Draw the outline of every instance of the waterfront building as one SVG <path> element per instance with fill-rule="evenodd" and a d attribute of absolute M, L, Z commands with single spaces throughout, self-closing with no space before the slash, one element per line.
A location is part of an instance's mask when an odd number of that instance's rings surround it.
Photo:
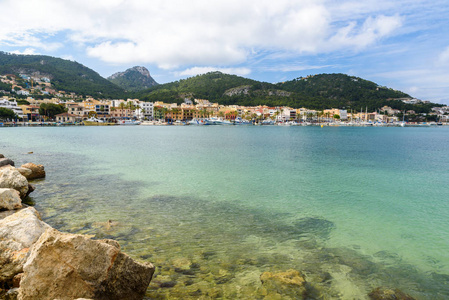
<path fill-rule="evenodd" d="M 87 119 L 88 111 L 85 110 L 83 106 L 79 105 L 76 103 L 66 103 L 66 106 L 68 110 L 68 114 L 74 115 L 77 116 L 82 119 L 85 118 Z"/>
<path fill-rule="evenodd" d="M 97 116 L 97 118 L 102 119 L 108 119 L 106 118 L 110 117 L 110 105 L 106 103 L 103 103 L 99 102 L 99 103 L 95 105 L 95 107 L 94 111 L 96 112 Z"/>
<path fill-rule="evenodd" d="M 134 111 L 128 108 L 118 108 L 114 107 L 110 109 L 110 115 L 112 118 L 119 119 L 125 118 L 129 119 L 133 118 L 134 114 Z"/>
<path fill-rule="evenodd" d="M 154 106 L 153 102 L 141 102 L 139 103 L 140 111 L 140 119 L 142 119 L 153 120 L 154 110 Z"/>
<path fill-rule="evenodd" d="M 24 116 L 22 109 L 18 105 L 15 99 L 13 98 L 9 98 L 3 97 L 5 98 L 0 99 L 0 107 L 1 107 L 12 110 L 17 116 L 19 118 L 23 118 Z"/>
<path fill-rule="evenodd" d="M 95 111 L 96 109 L 96 105 L 101 104 L 101 102 L 92 98 L 89 98 L 87 99 L 79 104 L 79 105 L 84 107 L 84 110 L 88 112 L 91 111 Z"/>
<path fill-rule="evenodd" d="M 38 121 L 40 118 L 39 110 L 39 106 L 37 105 L 23 105 L 19 106 L 21 107 L 24 117 L 24 120 L 29 121 Z"/>
<path fill-rule="evenodd" d="M 82 121 L 82 117 L 72 114 L 65 112 L 67 113 L 62 113 L 55 116 L 57 122 L 66 123 L 73 123 Z"/>

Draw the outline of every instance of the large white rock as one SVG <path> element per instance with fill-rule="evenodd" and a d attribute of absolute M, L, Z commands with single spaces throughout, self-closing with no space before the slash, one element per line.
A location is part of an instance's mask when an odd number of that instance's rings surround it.
<path fill-rule="evenodd" d="M 18 300 L 39 299 L 43 300 L 50 299 L 73 299 L 82 298 L 118 300 L 142 299 L 154 273 L 154 266 L 150 264 L 143 264 L 136 262 L 121 251 L 118 243 L 111 240 L 96 241 L 82 235 L 63 233 L 51 228 L 45 231 L 33 246 L 28 260 L 23 268 L 24 272 L 20 285 Z"/>
<path fill-rule="evenodd" d="M 32 174 L 32 170 L 24 167 L 18 167 L 20 168 L 15 168 L 28 180 L 29 178 L 28 177 Z"/>
<path fill-rule="evenodd" d="M 22 199 L 27 195 L 28 189 L 28 182 L 26 178 L 15 168 L 10 166 L 5 166 L 7 167 L 0 168 L 0 188 L 12 188 L 20 192 L 20 196 Z"/>
<path fill-rule="evenodd" d="M 14 189 L 2 188 L 0 188 L 0 210 L 4 209 L 8 210 L 12 210 L 22 208 L 21 200 L 20 195 L 18 191 Z"/>
<path fill-rule="evenodd" d="M 14 276 L 23 271 L 23 266 L 28 257 L 30 248 L 39 238 L 44 231 L 51 227 L 40 219 L 38 212 L 33 207 L 28 207 L 0 220 L 0 282 L 11 281 Z"/>

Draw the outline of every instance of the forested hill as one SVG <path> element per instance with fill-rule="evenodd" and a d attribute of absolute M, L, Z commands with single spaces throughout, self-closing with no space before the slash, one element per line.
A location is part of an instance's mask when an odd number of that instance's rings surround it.
<path fill-rule="evenodd" d="M 102 77 L 94 71 L 76 62 L 48 56 L 40 55 L 21 55 L 9 54 L 4 52 L 0 52 L 0 74 L 22 74 L 33 75 L 38 74 L 50 78 L 51 82 L 55 89 L 70 92 L 74 92 L 80 95 L 90 95 L 94 97 L 115 98 L 120 98 L 124 96 L 124 90 Z"/>
<path fill-rule="evenodd" d="M 405 93 L 385 87 L 379 86 L 375 83 L 364 79 L 343 74 L 323 74 L 301 78 L 276 84 L 261 82 L 233 75 L 225 74 L 218 72 L 209 73 L 170 83 L 162 84 L 141 92 L 136 95 L 141 100 L 183 103 L 184 98 L 202 98 L 225 105 L 237 104 L 242 105 L 249 105 L 290 106 L 296 108 L 305 107 L 313 109 L 340 108 L 359 110 L 368 108 L 370 112 L 386 105 L 399 109 L 413 109 L 419 112 L 428 112 L 432 105 L 406 105 L 401 101 L 394 99 L 411 97 Z"/>
<path fill-rule="evenodd" d="M 343 74 L 321 74 L 302 77 L 292 80 L 276 84 L 277 88 L 295 93 L 299 96 L 306 96 L 312 99 L 321 99 L 326 102 L 332 103 L 334 106 L 343 107 L 348 107 L 360 110 L 360 106 L 373 108 L 383 106 L 385 102 L 393 99 L 404 98 L 412 98 L 408 94 L 386 87 L 380 86 L 373 82 L 358 77 L 350 76 Z"/>
<path fill-rule="evenodd" d="M 154 101 L 175 102 L 179 103 L 183 102 L 184 98 L 193 98 L 206 99 L 223 103 L 226 91 L 233 89 L 243 88 L 247 86 L 251 87 L 252 90 L 260 88 L 263 84 L 257 81 L 233 75 L 224 74 L 220 72 L 211 72 L 206 74 L 200 75 L 186 79 L 164 84 L 158 85 L 146 90 L 137 93 L 137 97 L 144 100 Z M 242 96 L 242 101 L 244 100 Z"/>

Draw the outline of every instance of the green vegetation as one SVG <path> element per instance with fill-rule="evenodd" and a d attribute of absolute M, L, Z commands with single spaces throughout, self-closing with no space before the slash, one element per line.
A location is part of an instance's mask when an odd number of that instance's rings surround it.
<path fill-rule="evenodd" d="M 21 55 L 9 54 L 4 52 L 0 52 L 0 74 L 18 74 L 22 73 L 29 74 L 38 73 L 43 77 L 49 77 L 55 89 L 70 92 L 74 92 L 80 95 L 89 95 L 94 97 L 109 98 L 120 98 L 124 96 L 123 89 L 115 85 L 102 77 L 94 71 L 76 62 L 48 56 L 40 55 Z"/>
<path fill-rule="evenodd" d="M 373 82 L 356 77 L 343 74 L 322 74 L 300 78 L 276 84 L 261 82 L 233 75 L 224 74 L 220 72 L 213 72 L 165 84 L 158 85 L 151 77 L 147 69 L 140 67 L 135 67 L 121 73 L 114 74 L 110 79 L 123 87 L 116 85 L 92 70 L 78 63 L 48 56 L 36 55 L 17 55 L 0 52 L 0 74 L 27 74 L 50 78 L 53 86 L 57 90 L 76 93 L 81 96 L 91 95 L 95 98 L 138 98 L 145 101 L 162 101 L 168 103 L 182 103 L 187 98 L 205 99 L 224 105 L 237 105 L 254 106 L 259 105 L 301 107 L 318 110 L 329 108 L 339 108 L 356 111 L 364 110 L 374 111 L 386 105 L 394 109 L 405 110 L 414 110 L 417 114 L 424 113 L 429 113 L 431 108 L 440 105 L 432 103 L 411 105 L 403 103 L 399 98 L 410 98 L 408 94 L 385 87 L 380 86 Z M 17 78 L 17 84 L 23 87 L 27 86 L 29 82 Z M 32 94 L 34 98 L 39 99 L 52 97 L 49 95 Z M 11 86 L 7 84 L 1 84 L 0 89 L 10 90 Z M 148 89 L 138 91 L 141 87 L 156 84 Z M 27 97 L 16 95 L 20 100 Z"/>
<path fill-rule="evenodd" d="M 17 102 L 18 105 L 28 105 L 31 104 L 27 101 L 22 99 L 18 99 Z"/>
<path fill-rule="evenodd" d="M 39 109 L 39 114 L 42 116 L 46 116 L 52 118 L 53 118 L 58 114 L 65 112 L 66 112 L 66 108 L 63 105 L 51 103 L 41 103 Z"/>
<path fill-rule="evenodd" d="M 2 107 L 0 107 L 0 119 L 14 119 L 16 116 L 13 110 Z"/>
<path fill-rule="evenodd" d="M 4 83 L 0 81 L 0 90 L 9 91 L 7 92 L 11 91 L 12 87 L 12 85 L 10 84 Z"/>
<path fill-rule="evenodd" d="M 343 108 L 349 110 L 364 110 L 373 111 L 385 105 L 402 110 L 414 110 L 418 113 L 427 113 L 436 104 L 427 104 L 409 105 L 402 102 L 397 98 L 410 98 L 410 96 L 402 92 L 379 86 L 373 82 L 356 77 L 340 74 L 322 74 L 275 84 L 257 81 L 233 75 L 225 74 L 218 72 L 209 73 L 170 83 L 162 84 L 136 94 L 137 98 L 146 101 L 161 101 L 171 103 L 182 103 L 185 98 L 194 98 L 205 99 L 225 105 L 232 105 L 236 104 L 250 106 L 260 105 L 277 106 L 289 106 L 294 108 L 305 107 L 312 109 L 322 110 L 328 108 Z"/>

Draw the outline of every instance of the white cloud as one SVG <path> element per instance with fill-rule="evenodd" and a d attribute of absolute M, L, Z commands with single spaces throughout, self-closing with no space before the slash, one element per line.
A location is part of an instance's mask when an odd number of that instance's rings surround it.
<path fill-rule="evenodd" d="M 401 25 L 401 17 L 376 14 L 373 18 L 366 15 L 373 10 L 374 5 L 351 6 L 357 10 L 356 19 L 347 14 L 344 23 L 341 19 L 344 6 L 335 6 L 331 0 L 222 0 L 209 1 L 203 0 L 156 0 L 148 1 L 132 0 L 96 1 L 84 0 L 72 1 L 42 0 L 38 2 L 30 0 L 2 0 L 0 4 L 0 11 L 20 12 L 20 18 L 15 14 L 4 14 L 0 20 L 0 44 L 35 48 L 53 52 L 64 45 L 60 42 L 53 41 L 53 35 L 58 34 L 67 39 L 63 43 L 71 43 L 84 47 L 89 56 L 114 64 L 148 63 L 157 65 L 161 68 L 170 69 L 188 65 L 230 65 L 244 62 L 260 50 L 267 51 L 281 51 L 310 54 L 356 47 L 361 48 L 369 46 L 385 36 L 389 35 Z"/>
<path fill-rule="evenodd" d="M 207 73 L 209 72 L 218 71 L 228 74 L 232 74 L 240 76 L 245 76 L 251 73 L 251 70 L 248 68 L 226 68 L 204 67 L 193 67 L 180 72 L 175 72 L 176 77 L 177 76 L 194 76 Z"/>
<path fill-rule="evenodd" d="M 34 48 L 26 48 L 26 49 L 22 51 L 18 50 L 11 51 L 11 53 L 16 54 L 31 55 L 38 54 Z"/>
<path fill-rule="evenodd" d="M 364 48 L 374 43 L 380 39 L 389 35 L 401 26 L 402 22 L 402 18 L 398 15 L 392 16 L 388 16 L 380 15 L 375 18 L 369 17 L 365 20 L 362 26 L 358 27 L 355 21 L 351 22 L 346 26 L 339 29 L 335 35 L 331 38 L 329 47 L 335 49 L 346 47 L 359 49 Z"/>

